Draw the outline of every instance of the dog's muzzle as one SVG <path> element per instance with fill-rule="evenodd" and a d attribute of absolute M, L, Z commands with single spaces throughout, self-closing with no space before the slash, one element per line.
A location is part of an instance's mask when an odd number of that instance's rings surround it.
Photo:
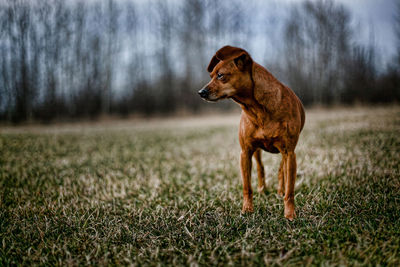
<path fill-rule="evenodd" d="M 200 96 L 201 97 L 205 99 L 207 99 L 209 95 L 210 92 L 209 91 L 208 87 L 207 86 L 203 87 L 200 91 L 199 89 L 198 93 Z"/>

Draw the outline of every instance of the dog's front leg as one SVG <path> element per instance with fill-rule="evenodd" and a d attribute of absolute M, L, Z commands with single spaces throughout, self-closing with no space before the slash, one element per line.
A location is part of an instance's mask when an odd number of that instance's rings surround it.
<path fill-rule="evenodd" d="M 295 212 L 294 195 L 294 189 L 297 169 L 296 158 L 296 156 L 294 151 L 289 151 L 291 152 L 288 152 L 285 158 L 286 158 L 286 164 L 285 162 L 286 167 L 285 186 L 285 195 L 284 200 L 285 204 L 284 213 L 286 218 L 290 220 L 293 220 L 296 216 Z"/>
<path fill-rule="evenodd" d="M 251 171 L 252 163 L 251 159 L 252 155 L 253 154 L 251 150 L 246 149 L 242 149 L 240 160 L 241 172 L 242 179 L 243 185 L 243 203 L 242 212 L 244 213 L 249 212 L 253 212 L 253 198 L 251 184 Z"/>

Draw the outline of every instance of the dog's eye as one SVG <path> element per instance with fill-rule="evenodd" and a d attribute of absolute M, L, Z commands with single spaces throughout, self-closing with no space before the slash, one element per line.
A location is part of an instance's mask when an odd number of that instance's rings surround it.
<path fill-rule="evenodd" d="M 225 76 L 223 74 L 219 73 L 217 75 L 217 79 L 221 79 Z"/>

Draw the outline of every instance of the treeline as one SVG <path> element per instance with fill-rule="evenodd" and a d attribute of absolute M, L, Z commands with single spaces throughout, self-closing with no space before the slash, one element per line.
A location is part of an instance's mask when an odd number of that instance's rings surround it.
<path fill-rule="evenodd" d="M 397 30 L 398 44 L 397 57 L 385 67 L 380 65 L 381 58 L 373 42 L 373 32 L 370 33 L 371 37 L 370 44 L 361 44 L 357 42 L 357 35 L 351 25 L 351 14 L 342 6 L 330 1 L 319 1 L 315 2 L 305 2 L 301 5 L 292 9 L 290 15 L 284 26 L 284 61 L 277 62 L 278 72 L 297 93 L 305 104 L 332 104 L 343 103 L 347 104 L 360 103 L 379 103 L 398 102 L 400 98 L 400 56 L 400 3 L 397 12 L 397 22 L 393 30 Z"/>
<path fill-rule="evenodd" d="M 208 105 L 204 105 L 197 95 L 197 90 L 209 79 L 205 69 L 213 53 L 222 46 L 228 44 L 244 47 L 277 76 L 291 87 L 301 98 L 305 104 L 319 104 L 389 102 L 400 101 L 400 17 L 393 29 L 397 31 L 399 54 L 387 67 L 378 65 L 379 55 L 373 43 L 367 45 L 357 42 L 357 35 L 350 25 L 351 15 L 343 6 L 330 1 L 305 2 L 291 6 L 289 14 L 271 20 L 268 11 L 269 6 L 263 2 L 196 0 L 176 1 L 160 0 L 146 1 L 109 1 L 49 0 L 45 1 L 9 0 L 0 2 L 0 119 L 17 122 L 33 119 L 47 121 L 62 118 L 96 117 L 102 114 L 168 114 L 180 111 L 196 112 Z M 229 109 L 231 104 L 226 101 L 215 107 Z"/>

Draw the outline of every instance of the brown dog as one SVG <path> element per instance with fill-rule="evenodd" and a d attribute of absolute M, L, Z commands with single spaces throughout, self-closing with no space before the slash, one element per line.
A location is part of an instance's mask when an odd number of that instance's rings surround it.
<path fill-rule="evenodd" d="M 216 52 L 212 58 L 207 69 L 210 73 L 211 81 L 198 92 L 203 99 L 210 101 L 215 101 L 226 98 L 231 98 L 241 106 L 242 110 L 239 133 L 239 138 L 241 149 L 240 163 L 243 186 L 243 205 L 242 212 L 253 212 L 253 206 L 251 182 L 251 171 L 252 163 L 251 158 L 253 154 L 257 163 L 258 181 L 258 192 L 264 192 L 265 184 L 264 169 L 261 158 L 261 149 L 273 153 L 281 153 L 282 157 L 278 177 L 279 181 L 278 188 L 278 194 L 284 197 L 285 208 L 284 213 L 286 218 L 292 221 L 295 217 L 294 190 L 296 175 L 296 160 L 295 149 L 300 133 L 303 128 L 305 120 L 305 113 L 302 103 L 292 90 L 280 82 L 262 66 L 253 61 L 249 54 L 243 49 L 229 46 L 225 46 Z"/>

